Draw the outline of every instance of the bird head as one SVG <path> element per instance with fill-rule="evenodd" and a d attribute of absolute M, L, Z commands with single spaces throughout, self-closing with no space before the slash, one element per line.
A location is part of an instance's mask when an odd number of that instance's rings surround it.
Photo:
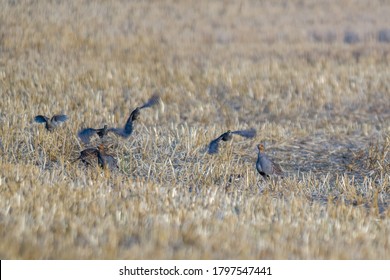
<path fill-rule="evenodd" d="M 260 145 L 259 143 L 257 147 L 260 152 L 264 152 L 265 148 L 263 144 L 261 142 Z"/>
<path fill-rule="evenodd" d="M 103 144 L 99 144 L 97 147 L 97 148 L 99 151 L 100 152 L 104 152 L 105 148 Z"/>

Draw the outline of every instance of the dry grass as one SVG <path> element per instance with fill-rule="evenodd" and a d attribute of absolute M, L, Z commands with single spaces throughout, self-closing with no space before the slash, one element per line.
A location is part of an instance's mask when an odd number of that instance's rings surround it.
<path fill-rule="evenodd" d="M 390 259 L 390 95 L 389 44 L 377 40 L 377 33 L 390 25 L 390 5 L 382 1 L 202 1 L 195 6 L 192 1 L 64 1 L 6 1 L 0 0 L 0 155 L 0 259 L 121 259 L 125 258 L 210 259 L 232 258 L 241 259 Z M 83 147 L 75 135 L 81 127 L 122 126 L 130 111 L 141 104 L 156 90 L 163 99 L 159 107 L 143 111 L 134 133 L 127 141 L 110 135 L 106 141 L 119 161 L 120 171 L 103 171 L 98 167 L 84 168 L 81 163 L 71 163 Z M 265 183 L 255 169 L 256 143 L 266 141 L 268 154 L 286 170 L 286 178 Z M 209 141 L 228 129 L 251 128 L 259 130 L 256 139 L 249 140 L 238 137 L 223 145 L 220 153 L 214 157 L 205 153 Z M 67 113 L 71 119 L 53 134 L 31 120 L 37 114 L 61 113 Z M 352 44 L 344 38 L 351 33 L 359 40 Z"/>

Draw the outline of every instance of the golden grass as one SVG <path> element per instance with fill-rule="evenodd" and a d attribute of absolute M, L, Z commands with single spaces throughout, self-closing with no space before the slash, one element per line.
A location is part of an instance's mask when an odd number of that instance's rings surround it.
<path fill-rule="evenodd" d="M 377 42 L 378 31 L 390 25 L 390 6 L 382 1 L 202 1 L 195 6 L 192 1 L 68 1 L 61 3 L 50 1 L 0 1 L 0 21 L 0 259 L 341 259 L 390 259 L 390 125 L 390 95 L 389 44 Z M 71 163 L 84 147 L 76 135 L 82 127 L 123 126 L 130 111 L 148 99 L 157 90 L 163 101 L 155 108 L 144 110 L 132 136 L 127 141 L 111 135 L 105 140 L 110 152 L 118 158 L 120 171 L 101 170 L 98 166 L 86 168 L 79 162 Z M 286 170 L 285 179 L 264 182 L 255 169 L 256 144 L 265 141 L 268 154 Z M 251 140 L 235 137 L 232 142 L 222 144 L 220 154 L 213 156 L 206 154 L 208 142 L 228 129 L 252 128 L 257 128 L 258 136 Z M 48 133 L 42 125 L 32 123 L 35 114 L 66 113 L 71 119 L 53 133 Z M 343 39 L 346 32 L 355 32 L 360 42 L 348 45 Z"/>

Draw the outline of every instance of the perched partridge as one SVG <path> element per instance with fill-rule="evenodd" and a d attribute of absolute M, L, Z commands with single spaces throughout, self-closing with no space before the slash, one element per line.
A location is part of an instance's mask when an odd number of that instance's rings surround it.
<path fill-rule="evenodd" d="M 258 172 L 262 175 L 264 179 L 266 179 L 271 178 L 269 177 L 273 175 L 277 175 L 279 176 L 283 175 L 283 172 L 279 164 L 275 163 L 268 158 L 264 151 L 265 149 L 263 144 L 259 144 L 257 147 L 259 151 L 258 152 L 258 158 L 256 164 L 256 168 Z"/>

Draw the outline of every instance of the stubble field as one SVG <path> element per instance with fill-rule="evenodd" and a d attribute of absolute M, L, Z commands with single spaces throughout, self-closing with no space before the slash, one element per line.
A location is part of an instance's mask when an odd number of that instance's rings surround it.
<path fill-rule="evenodd" d="M 0 259 L 390 259 L 390 30 L 390 4 L 386 1 L 199 1 L 63 1 L 0 1 Z M 118 159 L 119 170 L 103 170 L 98 166 L 85 167 L 81 162 L 73 162 L 85 147 L 76 134 L 84 127 L 123 126 L 130 112 L 149 98 L 155 92 L 161 96 L 160 105 L 143 110 L 129 140 L 110 134 L 103 140 L 109 151 Z M 267 154 L 285 170 L 285 177 L 265 182 L 255 169 L 257 155 L 256 144 L 265 142 Z M 256 128 L 257 136 L 253 139 L 234 137 L 232 142 L 222 143 L 218 155 L 207 155 L 207 144 L 226 130 Z M 52 133 L 32 120 L 36 114 L 52 115 L 66 113 L 70 119 Z M 101 142 L 95 137 L 92 147 Z"/>

